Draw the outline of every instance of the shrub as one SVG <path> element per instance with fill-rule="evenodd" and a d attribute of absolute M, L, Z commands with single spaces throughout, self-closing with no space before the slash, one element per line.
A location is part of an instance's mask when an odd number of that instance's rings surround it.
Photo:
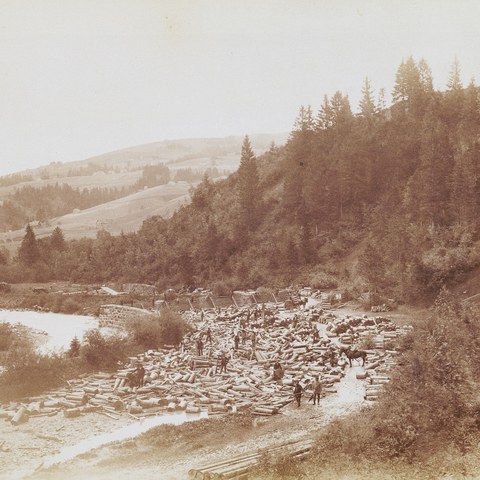
<path fill-rule="evenodd" d="M 177 345 L 182 341 L 183 337 L 191 328 L 180 315 L 170 310 L 166 309 L 161 312 L 160 318 L 161 334 L 161 343 L 166 344 L 172 344 Z"/>
<path fill-rule="evenodd" d="M 41 355 L 36 352 L 32 344 L 26 340 L 17 338 L 13 343 L 5 359 L 4 371 L 0 377 L 0 397 L 4 400 L 9 400 L 25 396 L 34 395 L 39 393 L 47 389 L 59 386 L 67 378 L 75 371 L 75 364 L 71 363 L 65 356 L 55 354 L 49 355 Z"/>
<path fill-rule="evenodd" d="M 477 399 L 478 379 L 478 369 L 480 365 L 480 325 L 478 311 L 463 310 L 444 290 L 438 297 L 430 318 L 418 321 L 413 332 L 408 335 L 403 343 L 399 360 L 402 366 L 396 370 L 380 401 L 360 415 L 338 421 L 328 427 L 319 437 L 314 459 L 322 469 L 337 458 L 347 456 L 352 462 L 359 456 L 373 462 L 380 458 L 388 461 L 423 462 L 431 455 L 450 450 L 463 455 L 478 439 L 480 425 L 476 419 L 480 407 Z"/>
<path fill-rule="evenodd" d="M 214 295 L 219 296 L 229 296 L 232 294 L 233 288 L 232 282 L 228 281 L 220 280 L 215 282 L 211 285 L 211 289 Z"/>
<path fill-rule="evenodd" d="M 81 347 L 80 355 L 83 361 L 88 367 L 96 369 L 112 369 L 116 367 L 118 362 L 123 360 L 128 354 L 129 343 L 127 339 L 118 335 L 103 336 L 97 328 L 86 332 L 83 343 Z"/>
<path fill-rule="evenodd" d="M 149 349 L 158 348 L 163 340 L 163 331 L 159 317 L 146 316 L 135 320 L 126 326 L 131 336 L 133 343 L 144 349 Z"/>
<path fill-rule="evenodd" d="M 68 298 L 66 299 L 65 299 L 61 307 L 61 312 L 69 314 L 78 313 L 82 311 L 82 305 L 72 298 Z"/>
<path fill-rule="evenodd" d="M 314 289 L 324 290 L 337 288 L 338 284 L 337 280 L 331 275 L 327 273 L 323 272 L 319 272 L 312 274 L 310 278 L 309 283 Z"/>

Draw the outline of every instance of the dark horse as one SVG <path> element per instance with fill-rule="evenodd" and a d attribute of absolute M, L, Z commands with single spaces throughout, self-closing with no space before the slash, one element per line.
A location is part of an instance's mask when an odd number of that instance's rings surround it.
<path fill-rule="evenodd" d="M 340 355 L 345 354 L 349 361 L 350 367 L 352 367 L 352 359 L 362 358 L 363 361 L 362 366 L 364 366 L 367 355 L 366 351 L 353 349 L 350 347 L 341 347 L 340 350 Z"/>

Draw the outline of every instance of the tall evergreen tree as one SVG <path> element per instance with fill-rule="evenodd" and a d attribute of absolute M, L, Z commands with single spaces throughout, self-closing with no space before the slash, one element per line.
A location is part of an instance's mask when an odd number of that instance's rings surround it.
<path fill-rule="evenodd" d="M 362 97 L 359 104 L 361 116 L 371 120 L 376 110 L 375 105 L 373 94 L 370 82 L 367 76 L 364 81 L 364 85 L 362 91 Z"/>
<path fill-rule="evenodd" d="M 242 222 L 247 231 L 253 230 L 258 223 L 259 219 L 258 217 L 261 206 L 261 194 L 259 186 L 259 177 L 255 155 L 252 149 L 248 136 L 245 136 L 242 147 L 240 165 L 238 171 L 238 197 Z"/>
<path fill-rule="evenodd" d="M 53 231 L 50 238 L 50 244 L 53 250 L 58 251 L 60 252 L 65 250 L 66 248 L 66 244 L 64 236 L 62 230 L 57 226 Z"/>
<path fill-rule="evenodd" d="M 463 89 L 460 72 L 460 65 L 456 56 L 452 65 L 451 69 L 447 83 L 447 91 L 459 91 Z"/>
<path fill-rule="evenodd" d="M 18 253 L 18 257 L 20 262 L 25 265 L 28 266 L 35 264 L 40 258 L 40 254 L 35 235 L 32 227 L 28 224 L 25 231 L 25 235 L 19 248 Z"/>
<path fill-rule="evenodd" d="M 332 111 L 329 100 L 327 95 L 325 95 L 321 106 L 318 113 L 316 120 L 316 130 L 325 130 L 333 126 L 333 120 Z"/>

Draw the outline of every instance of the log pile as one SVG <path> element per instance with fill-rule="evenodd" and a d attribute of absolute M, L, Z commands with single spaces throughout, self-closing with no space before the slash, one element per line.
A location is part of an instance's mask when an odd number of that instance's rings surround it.
<path fill-rule="evenodd" d="M 206 465 L 195 469 L 191 469 L 188 473 L 190 478 L 194 480 L 227 479 L 234 479 L 246 476 L 253 468 L 257 466 L 263 456 L 284 456 L 288 455 L 295 458 L 300 458 L 308 454 L 314 441 L 310 439 L 304 439 L 296 441 L 286 442 L 267 449 L 263 449 L 253 453 L 234 457 L 227 460 Z"/>
<path fill-rule="evenodd" d="M 185 338 L 181 349 L 169 348 L 151 350 L 129 360 L 122 368 L 113 373 L 99 373 L 68 381 L 66 388 L 35 398 L 0 406 L 0 417 L 7 418 L 15 425 L 28 421 L 29 416 L 46 416 L 61 413 L 68 419 L 92 412 L 112 418 L 128 415 L 136 418 L 178 411 L 193 413 L 204 411 L 215 414 L 248 410 L 259 416 L 275 415 L 293 399 L 292 390 L 294 380 L 313 382 L 319 376 L 324 386 L 324 392 L 335 392 L 335 384 L 343 378 L 347 362 L 338 355 L 341 345 L 356 345 L 366 335 L 375 336 L 375 347 L 367 351 L 365 371 L 356 377 L 367 382 L 366 400 L 376 400 L 388 378 L 387 371 L 395 362 L 395 351 L 384 349 L 408 328 L 398 328 L 389 320 L 363 317 L 338 319 L 313 308 L 286 312 L 281 304 L 269 304 L 253 313 L 248 307 L 205 311 L 202 322 L 193 319 L 196 330 Z M 129 376 L 140 362 L 145 370 L 142 387 L 129 385 Z M 220 373 L 219 356 L 223 352 L 230 357 L 225 371 Z M 278 361 L 282 368 L 282 379 L 275 378 L 272 367 Z M 200 356 L 196 349 L 196 342 L 200 337 L 204 340 L 204 350 Z M 234 340 L 236 333 L 241 339 L 236 350 Z M 211 331 L 212 341 L 206 338 L 206 329 Z"/>

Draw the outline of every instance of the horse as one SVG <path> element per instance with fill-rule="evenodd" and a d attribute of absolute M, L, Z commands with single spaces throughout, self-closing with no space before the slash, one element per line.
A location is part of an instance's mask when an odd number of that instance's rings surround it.
<path fill-rule="evenodd" d="M 352 359 L 362 358 L 363 361 L 362 366 L 364 366 L 367 355 L 367 351 L 353 349 L 350 347 L 341 347 L 340 350 L 340 355 L 345 354 L 349 361 L 350 367 L 352 367 Z"/>

